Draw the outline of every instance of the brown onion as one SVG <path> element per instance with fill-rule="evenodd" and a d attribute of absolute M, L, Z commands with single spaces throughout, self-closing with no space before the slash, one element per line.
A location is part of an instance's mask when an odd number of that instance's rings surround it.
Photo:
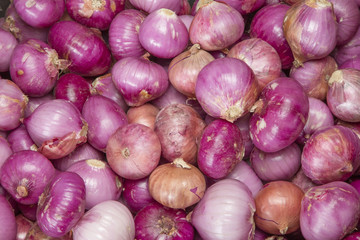
<path fill-rule="evenodd" d="M 254 217 L 256 226 L 262 230 L 270 234 L 287 234 L 292 233 L 298 230 L 300 226 L 300 217 L 301 201 L 305 193 L 295 184 L 287 181 L 273 181 L 264 185 L 262 189 L 258 193 L 255 198 L 256 211 Z"/>
<path fill-rule="evenodd" d="M 149 178 L 149 190 L 152 197 L 158 202 L 167 207 L 174 208 L 186 208 L 200 201 L 204 194 L 205 193 L 206 185 L 205 177 L 198 168 L 178 158 L 171 163 L 168 163 L 160 165 L 152 172 Z"/>
<path fill-rule="evenodd" d="M 155 120 L 157 115 L 159 111 L 159 109 L 153 105 L 149 103 L 140 106 L 134 107 L 130 107 L 127 112 L 128 122 L 131 123 L 137 123 L 142 124 L 152 129 L 154 129 L 155 125 Z"/>

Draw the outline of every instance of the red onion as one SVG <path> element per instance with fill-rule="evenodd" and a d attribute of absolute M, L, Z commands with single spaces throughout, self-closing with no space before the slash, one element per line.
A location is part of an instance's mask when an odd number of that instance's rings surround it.
<path fill-rule="evenodd" d="M 263 6 L 265 2 L 265 0 L 223 0 L 223 2 L 234 8 L 242 14 L 240 15 L 244 15 L 255 12 Z"/>
<path fill-rule="evenodd" d="M 341 125 L 349 128 L 354 131 L 356 135 L 360 138 L 360 122 L 349 122 L 343 121 L 339 119 L 336 118 L 335 120 L 335 124 L 337 125 Z"/>
<path fill-rule="evenodd" d="M 35 1 L 21 0 L 13 0 L 14 6 L 21 19 L 29 25 L 36 28 L 42 28 L 49 27 L 56 22 L 61 18 L 64 12 L 65 8 L 65 4 L 64 0 L 40 0 Z"/>
<path fill-rule="evenodd" d="M 5 138 L 1 137 L 0 138 L 0 153 L 1 151 L 0 160 L 0 169 L 1 167 L 7 159 L 8 157 L 12 155 L 13 151 L 9 143 Z"/>
<path fill-rule="evenodd" d="M 12 197 L 18 202 L 24 204 L 32 204 L 37 203 L 39 197 L 55 172 L 55 170 L 51 162 L 41 154 L 37 152 L 29 150 L 25 150 L 15 153 L 13 153 L 2 166 L 0 178 L 1 184 Z"/>
<path fill-rule="evenodd" d="M 125 0 L 105 0 L 101 1 L 89 0 L 66 0 L 66 8 L 68 13 L 71 18 L 80 23 L 88 27 L 97 28 L 101 30 L 107 30 L 109 27 L 116 14 L 125 9 L 124 8 Z"/>
<path fill-rule="evenodd" d="M 25 240 L 73 240 L 72 234 L 71 231 L 65 235 L 59 238 L 55 237 L 51 237 L 47 235 L 40 229 L 39 225 L 35 222 L 30 229 L 27 234 Z"/>
<path fill-rule="evenodd" d="M 127 115 L 129 123 L 137 123 L 142 124 L 154 130 L 156 117 L 159 111 L 159 109 L 153 105 L 149 103 L 145 104 L 137 107 L 132 107 L 127 111 Z"/>
<path fill-rule="evenodd" d="M 99 95 L 95 95 L 89 97 L 85 103 L 82 110 L 82 115 L 88 124 L 88 142 L 95 148 L 101 151 L 105 152 L 106 146 L 109 139 L 112 134 L 119 128 L 127 124 L 128 122 L 126 114 L 119 105 L 110 99 Z"/>
<path fill-rule="evenodd" d="M 79 75 L 71 73 L 67 73 L 67 74 L 62 75 L 58 80 L 54 89 L 54 94 L 56 99 L 63 99 L 71 101 L 81 112 L 84 103 L 90 94 L 90 85 L 84 78 Z"/>
<path fill-rule="evenodd" d="M 321 59 L 316 60 L 312 60 L 305 62 L 301 68 L 297 68 L 294 66 L 291 68 L 289 76 L 297 81 L 301 84 L 308 96 L 320 99 L 321 100 L 326 100 L 326 95 L 328 91 L 328 82 L 333 72 L 337 70 L 337 63 L 332 57 L 328 56 Z"/>
<path fill-rule="evenodd" d="M 189 15 L 191 12 L 191 3 L 187 0 L 180 0 L 180 9 L 178 13 L 176 13 L 180 16 L 185 15 Z"/>
<path fill-rule="evenodd" d="M 248 187 L 251 192 L 253 197 L 255 197 L 258 192 L 259 192 L 263 185 L 262 181 L 260 179 L 256 174 L 251 166 L 245 161 L 240 161 L 234 168 L 226 177 L 227 178 L 234 179 L 238 180 L 242 182 Z"/>
<path fill-rule="evenodd" d="M 29 96 L 36 97 L 40 97 L 49 93 L 53 88 L 58 78 L 59 70 L 63 70 L 68 66 L 68 62 L 58 58 L 57 52 L 44 42 L 34 39 L 29 39 L 29 40 L 19 43 L 14 50 L 10 63 L 10 74 L 12 79 L 19 87 L 23 92 Z"/>
<path fill-rule="evenodd" d="M 97 94 L 109 98 L 114 101 L 125 111 L 127 111 L 129 107 L 125 102 L 123 98 L 119 92 L 116 88 L 112 80 L 112 77 L 110 73 L 102 76 L 98 77 L 92 82 L 91 87 L 91 95 L 95 95 Z"/>
<path fill-rule="evenodd" d="M 95 235 L 97 240 L 119 239 L 124 240 L 133 240 L 135 237 L 135 226 L 132 214 L 127 208 L 127 207 L 119 202 L 113 200 L 109 200 L 98 204 L 88 211 L 84 215 L 76 225 L 73 230 L 73 236 L 74 240 L 85 240 L 94 239 Z"/>
<path fill-rule="evenodd" d="M 254 146 L 250 136 L 249 126 L 249 122 L 251 115 L 252 114 L 248 114 L 239 118 L 234 122 L 238 127 L 240 129 L 243 142 L 245 149 L 244 158 L 248 158 L 250 156 L 250 152 L 251 152 Z"/>
<path fill-rule="evenodd" d="M 352 130 L 346 127 L 338 125 L 332 126 L 320 129 L 315 132 L 306 143 L 303 149 L 301 161 L 303 170 L 306 176 L 308 176 L 315 184 L 324 184 L 333 181 L 344 181 L 354 174 L 360 165 L 360 140 Z"/>
<path fill-rule="evenodd" d="M 320 240 L 326 239 L 330 240 L 334 239 L 343 239 L 343 237 L 355 229 L 360 217 L 360 195 L 350 184 L 340 181 L 336 181 L 319 186 L 312 187 L 306 192 L 301 204 L 301 212 L 300 217 L 301 231 L 305 239 Z"/>
<path fill-rule="evenodd" d="M 66 171 L 77 173 L 85 182 L 86 194 L 85 209 L 89 209 L 101 202 L 109 200 L 118 200 L 121 194 L 122 188 L 122 179 L 116 175 L 107 162 L 95 159 L 89 159 L 77 162 L 71 165 Z"/>
<path fill-rule="evenodd" d="M 254 112 L 250 119 L 250 135 L 255 146 L 259 149 L 265 152 L 276 152 L 292 144 L 300 134 L 304 127 L 308 117 L 309 107 L 309 103 L 308 98 L 300 84 L 291 78 L 284 77 L 280 77 L 267 85 L 263 90 L 258 101 L 253 106 L 252 111 Z"/>
<path fill-rule="evenodd" d="M 190 27 L 189 32 L 190 40 L 192 44 L 200 44 L 201 48 L 208 51 L 220 50 L 225 48 L 236 42 L 243 35 L 245 24 L 242 15 L 234 8 L 224 3 L 211 0 L 201 0 L 202 6 L 196 13 Z"/>
<path fill-rule="evenodd" d="M 23 122 L 30 136 L 34 142 L 39 147 L 38 151 L 48 158 L 53 159 L 61 158 L 69 154 L 75 149 L 77 145 L 86 142 L 88 125 L 77 108 L 70 102 L 62 99 L 56 99 L 42 104 L 38 107 L 35 110 L 29 117 L 25 118 Z"/>
<path fill-rule="evenodd" d="M 179 15 L 179 17 L 185 25 L 188 31 L 189 31 L 191 23 L 192 23 L 194 16 L 190 15 Z M 188 0 L 183 0 L 186 1 Z"/>
<path fill-rule="evenodd" d="M 1 238 L 9 240 L 16 240 L 17 228 L 15 216 L 15 215 L 11 206 L 5 197 L 0 195 L 0 221 L 1 223 L 0 228 L 0 232 Z"/>
<path fill-rule="evenodd" d="M 139 40 L 139 31 L 141 23 L 145 20 L 145 14 L 140 11 L 133 9 L 128 9 L 122 11 L 114 17 L 110 25 L 108 33 L 109 35 L 109 46 L 113 57 L 117 60 L 126 57 L 139 57 L 146 53 L 141 44 Z"/>
<path fill-rule="evenodd" d="M 357 31 L 353 37 L 344 45 L 342 46 L 338 46 L 333 53 L 335 59 L 339 65 L 342 65 L 345 61 L 356 58 L 360 56 L 360 46 L 359 48 L 360 40 L 360 26 L 357 30 Z"/>
<path fill-rule="evenodd" d="M 308 118 L 303 130 L 299 136 L 296 142 L 303 145 L 317 129 L 334 125 L 334 118 L 330 110 L 326 104 L 322 101 L 318 99 L 310 97 L 309 98 L 309 113 Z"/>
<path fill-rule="evenodd" d="M 0 79 L 0 103 L 1 101 L 0 110 L 0 115 L 2 116 L 0 119 L 0 131 L 7 131 L 12 130 L 16 128 L 20 125 L 22 120 L 24 116 L 24 111 L 26 107 L 28 102 L 28 98 L 17 85 L 13 82 L 9 80 L 4 79 Z"/>
<path fill-rule="evenodd" d="M 281 0 L 265 0 L 265 2 L 264 6 L 265 6 L 276 4 L 284 2 Z"/>
<path fill-rule="evenodd" d="M 161 144 L 162 155 L 167 161 L 171 162 L 178 158 L 182 158 L 185 162 L 194 163 L 196 162 L 198 148 L 197 144 L 205 127 L 205 123 L 194 109 L 184 104 L 172 104 L 161 109 L 156 118 L 155 125 L 155 132 L 158 136 Z"/>
<path fill-rule="evenodd" d="M 198 74 L 195 91 L 196 97 L 199 102 L 206 113 L 213 117 L 225 119 L 232 122 L 248 113 L 250 109 L 257 99 L 259 94 L 259 89 L 253 73 L 246 63 L 238 59 L 232 58 L 219 58 L 221 59 L 216 59 L 205 66 Z"/>
<path fill-rule="evenodd" d="M 15 217 L 16 221 L 17 229 L 16 240 L 25 240 L 28 232 L 34 223 L 25 217 L 21 214 L 19 214 Z"/>
<path fill-rule="evenodd" d="M 38 148 L 31 138 L 23 124 L 22 123 L 19 127 L 13 130 L 8 134 L 7 139 L 13 152 L 18 152 L 24 150 L 30 150 L 37 151 Z"/>
<path fill-rule="evenodd" d="M 257 11 L 253 18 L 251 22 L 250 29 L 250 36 L 253 37 L 259 38 L 269 43 L 277 52 L 280 58 L 282 65 L 282 69 L 287 69 L 291 68 L 293 60 L 294 60 L 291 49 L 285 38 L 283 28 L 282 26 L 287 10 L 289 10 L 290 6 L 283 4 L 276 4 L 272 5 L 266 6 Z"/>
<path fill-rule="evenodd" d="M 305 175 L 301 167 L 299 170 L 291 180 L 291 182 L 298 186 L 299 187 L 305 192 L 310 188 L 317 185 L 312 181 L 312 180 Z"/>
<path fill-rule="evenodd" d="M 164 94 L 159 97 L 155 99 L 150 102 L 151 103 L 158 108 L 161 109 L 171 104 L 175 104 L 179 103 L 182 104 L 186 104 L 187 102 L 188 101 L 186 96 L 182 94 L 173 87 L 170 83 L 167 89 Z"/>
<path fill-rule="evenodd" d="M 25 113 L 24 117 L 29 117 L 36 108 L 41 104 L 49 101 L 56 98 L 51 94 L 47 94 L 47 95 L 40 97 L 30 97 L 28 101 L 28 103 L 25 109 Z"/>
<path fill-rule="evenodd" d="M 295 67 L 302 66 L 304 62 L 311 60 L 320 59 L 325 57 L 331 53 L 335 48 L 337 41 L 337 32 L 338 26 L 335 17 L 332 3 L 327 0 L 307 0 L 303 1 L 300 1 L 296 4 L 292 5 L 286 14 L 283 25 L 285 37 L 291 48 L 295 59 L 294 64 Z M 317 34 L 313 34 L 315 30 Z"/>
<path fill-rule="evenodd" d="M 265 41 L 259 38 L 251 38 L 246 40 L 241 41 L 231 48 L 227 56 L 239 59 L 245 62 L 253 71 L 257 82 L 261 90 L 265 87 L 266 84 L 279 77 L 281 72 L 281 61 L 279 56 L 275 49 L 269 44 Z"/>
<path fill-rule="evenodd" d="M 134 219 L 135 225 L 135 239 L 155 239 L 178 240 L 194 240 L 194 230 L 192 225 L 186 219 L 186 212 L 181 209 L 173 209 L 165 207 L 158 203 L 151 203 L 140 210 L 136 215 Z"/>
<path fill-rule="evenodd" d="M 354 232 L 342 239 L 345 240 L 358 240 L 360 237 L 360 233 L 359 231 L 355 231 L 357 232 Z"/>
<path fill-rule="evenodd" d="M 357 177 L 353 179 L 349 179 L 351 180 L 350 185 L 352 185 L 359 193 L 360 195 L 360 178 Z"/>
<path fill-rule="evenodd" d="M 0 72 L 5 72 L 9 70 L 10 62 L 13 52 L 18 43 L 16 39 L 11 33 L 0 28 L 0 53 L 2 57 L 1 56 L 0 63 Z"/>
<path fill-rule="evenodd" d="M 86 27 L 74 21 L 61 21 L 52 25 L 49 31 L 48 42 L 58 53 L 60 57 L 69 60 L 71 64 L 68 69 L 73 72 L 83 76 L 95 76 L 103 74 L 109 70 L 111 62 L 111 56 L 110 51 L 102 38 L 97 33 Z"/>
<path fill-rule="evenodd" d="M 225 179 L 217 182 L 212 185 L 206 190 L 205 194 L 199 203 L 195 207 L 191 216 L 191 222 L 203 239 L 211 240 L 220 239 L 234 240 L 237 239 L 253 239 L 255 228 L 253 216 L 255 211 L 255 203 L 250 191 L 243 182 L 233 179 Z M 215 222 L 214 219 L 218 219 Z"/>
<path fill-rule="evenodd" d="M 340 68 L 338 69 L 343 69 L 350 68 L 358 70 L 360 70 L 360 55 L 359 57 L 355 57 L 357 58 L 350 59 L 346 61 L 338 67 Z"/>
<path fill-rule="evenodd" d="M 176 14 L 174 11 L 165 8 L 161 8 L 150 13 L 145 19 L 140 26 L 139 33 L 139 39 L 142 46 L 151 54 L 157 57 L 169 59 L 174 57 L 181 53 L 187 46 L 189 40 L 189 36 L 188 31 L 185 25 L 182 21 Z M 179 0 L 174 1 L 180 2 Z"/>
<path fill-rule="evenodd" d="M 179 0 L 130 0 L 130 3 L 135 7 L 148 13 L 150 13 L 162 8 L 165 8 L 173 11 L 177 13 L 178 12 L 180 11 L 181 3 L 181 1 Z"/>
<path fill-rule="evenodd" d="M 351 122 L 360 122 L 360 109 L 358 103 L 359 103 L 360 89 L 360 70 L 352 69 L 342 69 L 334 72 L 329 80 L 329 90 L 327 94 L 327 104 L 333 115 L 340 119 L 344 121 Z"/>
<path fill-rule="evenodd" d="M 199 168 L 205 175 L 214 179 L 218 179 L 223 178 L 233 170 L 236 164 L 240 162 L 243 158 L 245 149 L 242 140 L 240 129 L 233 123 L 220 119 L 216 119 L 206 126 L 202 134 L 199 144 L 197 162 Z"/>
<path fill-rule="evenodd" d="M 38 205 L 37 203 L 28 205 L 26 204 L 22 204 L 18 203 L 17 206 L 22 215 L 23 215 L 28 219 L 32 221 L 36 221 L 36 214 Z"/>
<path fill-rule="evenodd" d="M 166 71 L 158 64 L 149 60 L 145 57 L 140 58 L 134 57 L 129 57 L 118 60 L 112 68 L 112 79 L 117 89 L 119 90 L 128 106 L 139 106 L 160 96 L 166 91 L 169 83 Z"/>
<path fill-rule="evenodd" d="M 71 172 L 60 172 L 55 175 L 49 183 L 40 197 L 39 200 L 37 212 L 37 222 L 41 230 L 47 235 L 54 237 L 61 237 L 68 233 L 76 224 L 85 212 L 85 185 L 83 179 L 78 174 Z"/>

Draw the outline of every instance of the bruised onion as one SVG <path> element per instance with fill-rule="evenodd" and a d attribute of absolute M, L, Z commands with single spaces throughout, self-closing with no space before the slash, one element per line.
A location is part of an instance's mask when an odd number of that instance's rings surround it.
<path fill-rule="evenodd" d="M 25 240 L 28 232 L 31 228 L 34 223 L 25 217 L 21 214 L 17 214 L 19 215 L 16 215 L 16 221 L 17 229 L 16 240 Z"/>
<path fill-rule="evenodd" d="M 24 125 L 22 124 L 17 128 L 13 130 L 8 134 L 7 139 L 10 145 L 13 152 L 16 152 L 24 150 L 30 150 L 37 151 L 38 148 L 31 138 Z"/>
<path fill-rule="evenodd" d="M 299 170 L 291 180 L 291 182 L 298 186 L 299 187 L 305 192 L 310 188 L 317 185 L 312 181 L 312 180 L 305 175 L 303 170 L 301 167 Z"/>
<path fill-rule="evenodd" d="M 129 123 L 137 123 L 142 124 L 154 130 L 156 117 L 159 111 L 159 109 L 153 105 L 149 103 L 136 107 L 132 107 L 128 109 L 127 114 L 128 119 Z"/>
<path fill-rule="evenodd" d="M 193 20 L 194 16 L 190 15 L 179 15 L 179 17 L 185 25 L 188 31 L 189 31 L 191 23 Z M 186 1 L 187 3 L 187 0 L 183 0 Z"/>
<path fill-rule="evenodd" d="M 47 95 L 40 97 L 29 97 L 28 102 L 25 109 L 25 117 L 29 117 L 37 107 L 43 103 L 44 103 L 56 98 L 52 95 L 54 94 L 47 94 Z"/>
<path fill-rule="evenodd" d="M 24 204 L 18 203 L 17 206 L 21 214 L 27 218 L 28 219 L 32 221 L 36 221 L 36 215 L 38 204 L 37 202 L 33 204 Z"/>

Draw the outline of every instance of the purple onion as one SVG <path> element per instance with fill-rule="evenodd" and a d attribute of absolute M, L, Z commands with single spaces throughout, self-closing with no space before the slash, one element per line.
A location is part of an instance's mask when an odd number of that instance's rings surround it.
<path fill-rule="evenodd" d="M 247 14 L 255 12 L 264 6 L 265 0 L 223 0 L 223 2 L 229 5 L 234 8 L 242 14 L 243 16 Z"/>
<path fill-rule="evenodd" d="M 351 184 L 359 193 L 360 195 L 360 178 L 356 178 L 354 179 L 350 182 L 350 186 Z"/>
<path fill-rule="evenodd" d="M 10 145 L 13 152 L 18 152 L 24 150 L 30 150 L 37 151 L 38 148 L 32 139 L 27 131 L 25 126 L 22 123 L 19 127 L 9 132 L 7 139 Z"/>
<path fill-rule="evenodd" d="M 312 180 L 305 175 L 301 167 L 299 170 L 291 180 L 291 182 L 298 186 L 299 187 L 305 192 L 310 188 L 317 185 L 312 181 Z"/>
<path fill-rule="evenodd" d="M 15 218 L 16 218 L 17 232 L 16 236 L 16 240 L 25 240 L 27 236 L 27 234 L 31 228 L 34 223 L 35 222 L 31 221 L 25 217 L 21 214 L 17 214 Z"/>
<path fill-rule="evenodd" d="M 2 137 L 0 137 L 0 154 L 1 152 L 0 159 L 0 169 L 1 167 L 7 159 L 7 158 L 13 154 L 13 150 L 12 150 L 10 145 L 6 138 Z"/>
<path fill-rule="evenodd" d="M 330 240 L 341 239 L 355 229 L 360 217 L 360 196 L 356 189 L 346 182 L 337 181 L 322 185 L 313 187 L 306 192 L 301 204 L 300 220 L 301 232 L 305 239 L 320 240 L 326 239 Z"/>
<path fill-rule="evenodd" d="M 304 127 L 308 118 L 309 106 L 308 98 L 301 85 L 296 81 L 291 78 L 281 77 L 269 83 L 263 90 L 258 101 L 254 105 L 252 109 L 253 113 L 250 119 L 250 135 L 255 146 L 259 149 L 265 152 L 276 152 L 292 144 L 300 134 Z"/>
<path fill-rule="evenodd" d="M 31 227 L 27 234 L 27 235 L 25 240 L 73 240 L 72 233 L 71 231 L 65 235 L 59 238 L 51 237 L 44 233 L 40 228 L 37 222 L 35 222 Z"/>
<path fill-rule="evenodd" d="M 352 59 L 347 60 L 339 66 L 339 69 L 343 69 L 350 68 L 360 70 L 360 56 L 357 57 Z"/>
<path fill-rule="evenodd" d="M 47 94 L 47 95 L 40 97 L 29 97 L 29 100 L 27 105 L 25 109 L 25 116 L 23 117 L 29 117 L 36 108 L 41 104 L 49 101 L 56 98 L 51 94 Z"/>
<path fill-rule="evenodd" d="M 85 185 L 83 179 L 78 174 L 71 172 L 58 172 L 49 183 L 40 197 L 36 216 L 37 218 L 37 223 L 42 231 L 47 235 L 53 237 L 61 237 L 68 233 L 76 224 L 83 215 L 85 211 Z"/>
<path fill-rule="evenodd" d="M 11 206 L 5 197 L 0 195 L 0 220 L 1 224 L 0 227 L 0 232 L 1 238 L 9 240 L 14 240 L 16 239 L 17 231 L 17 226 L 16 222 L 15 215 Z"/>
<path fill-rule="evenodd" d="M 51 177 L 55 174 L 55 169 L 50 161 L 40 153 L 29 150 L 24 150 L 24 151 L 13 153 L 2 166 L 0 178 L 1 184 L 12 197 L 18 202 L 24 204 L 33 204 L 38 202 L 39 197 L 45 188 L 46 184 L 50 181 Z"/>
<path fill-rule="evenodd" d="M 165 8 L 161 8 L 150 13 L 145 19 L 140 26 L 139 33 L 139 40 L 142 46 L 152 55 L 160 58 L 164 58 L 169 59 L 174 57 L 181 53 L 188 45 L 189 37 L 188 31 L 185 25 L 182 21 L 176 14 L 174 11 Z M 180 2 L 179 0 L 176 1 Z"/>
<path fill-rule="evenodd" d="M 248 158 L 250 156 L 250 152 L 251 152 L 254 146 L 250 136 L 249 125 L 251 114 L 247 114 L 247 115 L 241 117 L 237 119 L 234 123 L 236 125 L 237 125 L 240 130 L 243 142 L 245 149 L 244 158 Z"/>
<path fill-rule="evenodd" d="M 342 239 L 344 240 L 356 240 L 360 239 L 360 232 L 358 231 L 356 231 L 352 233 L 351 234 L 346 236 L 346 237 Z"/>
<path fill-rule="evenodd" d="M 139 106 L 160 96 L 165 92 L 169 84 L 167 73 L 160 65 L 146 58 L 128 57 L 120 60 L 112 67 L 112 79 L 117 89 L 119 90 L 128 106 Z"/>
<path fill-rule="evenodd" d="M 33 204 L 22 204 L 18 203 L 17 206 L 22 215 L 26 217 L 28 219 L 32 221 L 36 221 L 36 213 L 38 204 L 37 203 Z"/>
<path fill-rule="evenodd" d="M 140 10 L 142 10 L 148 13 L 150 13 L 162 8 L 165 8 L 173 11 L 177 13 L 180 11 L 181 3 L 181 1 L 179 0 L 129 0 L 130 3 L 136 8 Z"/>
<path fill-rule="evenodd" d="M 360 56 L 360 26 L 355 34 L 345 45 L 339 46 L 336 48 L 333 54 L 335 59 L 339 65 L 342 65 L 345 61 L 356 58 Z"/>
<path fill-rule="evenodd" d="M 170 84 L 164 94 L 159 97 L 155 99 L 150 102 L 151 103 L 159 109 L 161 109 L 169 105 L 178 103 L 182 104 L 186 104 L 187 100 L 187 97 L 178 91 Z"/>
<path fill-rule="evenodd" d="M 95 148 L 101 151 L 105 151 L 106 146 L 109 138 L 118 128 L 123 126 L 127 124 L 128 122 L 126 114 L 119 105 L 110 99 L 99 95 L 90 96 L 85 103 L 82 110 L 82 115 L 88 124 L 88 142 Z"/>
<path fill-rule="evenodd" d="M 151 203 L 140 210 L 136 215 L 134 219 L 135 225 L 135 239 L 155 239 L 178 240 L 194 240 L 194 229 L 190 222 L 187 221 L 186 216 L 186 212 L 182 209 L 174 209 L 166 207 L 156 202 L 155 203 Z"/>
<path fill-rule="evenodd" d="M 11 32 L 7 31 L 4 30 L 0 28 L 0 44 L 1 46 L 0 51 L 0 55 L 2 56 L 0 60 L 0 72 L 6 72 L 9 70 L 10 62 L 13 52 L 18 43 L 16 39 Z"/>
<path fill-rule="evenodd" d="M 194 16 L 190 15 L 180 15 L 179 17 L 185 25 L 188 31 L 189 31 L 191 23 L 192 23 Z"/>
<path fill-rule="evenodd" d="M 61 21 L 52 25 L 49 31 L 48 41 L 52 48 L 56 50 L 61 58 L 65 58 L 71 63 L 68 69 L 73 72 L 83 76 L 95 76 L 103 74 L 109 70 L 111 62 L 111 53 L 103 39 L 94 31 L 74 21 Z"/>

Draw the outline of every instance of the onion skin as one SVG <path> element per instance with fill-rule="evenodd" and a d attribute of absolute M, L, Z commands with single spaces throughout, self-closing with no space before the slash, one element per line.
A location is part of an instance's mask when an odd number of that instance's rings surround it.
<path fill-rule="evenodd" d="M 1 151 L 0 160 L 0 169 L 1 167 L 7 159 L 7 158 L 13 154 L 13 151 L 9 143 L 6 138 L 2 137 L 0 137 L 0 153 Z"/>
<path fill-rule="evenodd" d="M 360 40 L 360 26 L 357 30 L 357 31 L 353 37 L 345 44 L 341 46 L 338 46 L 333 53 L 333 55 L 338 64 L 341 65 L 346 61 L 352 59 L 354 59 L 360 56 L 360 46 L 359 48 Z"/>
<path fill-rule="evenodd" d="M 150 103 L 154 105 L 156 107 L 160 109 L 161 109 L 171 104 L 178 104 L 178 103 L 182 104 L 186 104 L 188 100 L 188 98 L 184 95 L 175 89 L 170 83 L 167 89 L 163 95 L 158 98 L 151 101 Z"/>
<path fill-rule="evenodd" d="M 17 228 L 15 216 L 15 215 L 11 206 L 8 201 L 4 196 L 0 195 L 0 219 L 1 223 L 0 232 L 2 238 L 10 240 L 16 240 Z"/>
<path fill-rule="evenodd" d="M 300 215 L 301 201 L 305 193 L 296 185 L 287 181 L 273 181 L 264 185 L 262 191 L 261 189 L 255 198 L 256 211 L 254 217 L 256 226 L 267 233 L 281 235 L 293 233 L 300 228 Z"/>
<path fill-rule="evenodd" d="M 154 130 L 155 126 L 156 117 L 159 111 L 159 109 L 153 105 L 149 103 L 136 107 L 132 107 L 128 109 L 127 114 L 128 122 L 131 123 L 137 123 L 142 124 Z"/>
<path fill-rule="evenodd" d="M 27 233 L 30 229 L 34 223 L 25 217 L 21 214 L 19 214 L 15 216 L 17 228 L 16 240 L 25 240 L 26 238 Z"/>
<path fill-rule="evenodd" d="M 8 133 L 7 140 L 10 145 L 13 152 L 18 152 L 24 150 L 30 150 L 37 151 L 38 148 L 31 138 L 26 129 L 24 125 L 22 124 L 17 128 Z M 5 153 L 6 156 L 6 152 L 2 151 L 0 151 L 0 152 Z M 1 167 L 1 162 L 0 165 Z"/>
<path fill-rule="evenodd" d="M 234 8 L 241 13 L 242 16 L 244 16 L 247 14 L 249 14 L 255 12 L 263 6 L 265 2 L 265 0 L 226 0 L 222 1 Z"/>
<path fill-rule="evenodd" d="M 129 0 L 130 3 L 136 8 L 140 10 L 142 10 L 148 13 L 150 13 L 162 8 L 165 8 L 173 11 L 177 13 L 180 11 L 181 3 L 181 1 L 177 0 Z"/>
<path fill-rule="evenodd" d="M 315 184 L 325 184 L 334 181 L 345 181 L 351 177 L 358 168 L 360 164 L 360 140 L 352 130 L 346 127 L 338 125 L 332 126 L 320 129 L 314 133 L 306 143 L 303 149 L 301 160 L 303 170 L 306 176 L 310 178 Z"/>
<path fill-rule="evenodd" d="M 310 188 L 305 194 L 301 204 L 300 222 L 302 235 L 307 239 L 319 240 L 324 239 L 332 240 L 341 239 L 354 230 L 359 220 L 360 214 L 360 196 L 356 189 L 346 182 L 339 181 L 335 181 L 330 183 Z"/>
<path fill-rule="evenodd" d="M 56 98 L 52 95 L 54 94 L 47 94 L 47 95 L 40 97 L 32 97 L 28 98 L 28 102 L 25 109 L 25 118 L 30 116 L 37 107 L 41 104 L 49 101 Z"/>
<path fill-rule="evenodd" d="M 355 57 L 357 58 L 350 59 L 346 61 L 338 67 L 340 68 L 338 69 L 343 69 L 350 68 L 358 70 L 360 70 L 360 55 L 359 57 Z"/>
<path fill-rule="evenodd" d="M 305 175 L 301 167 L 298 172 L 296 174 L 290 181 L 299 187 L 305 192 L 310 188 L 317 185 L 312 181 L 312 180 Z"/>
<path fill-rule="evenodd" d="M 14 50 L 18 43 L 15 37 L 8 31 L 6 31 L 0 28 L 0 43 L 2 47 L 0 48 L 0 52 L 2 56 L 1 60 L 0 61 L 0 72 L 7 72 L 9 69 L 11 58 Z"/>

